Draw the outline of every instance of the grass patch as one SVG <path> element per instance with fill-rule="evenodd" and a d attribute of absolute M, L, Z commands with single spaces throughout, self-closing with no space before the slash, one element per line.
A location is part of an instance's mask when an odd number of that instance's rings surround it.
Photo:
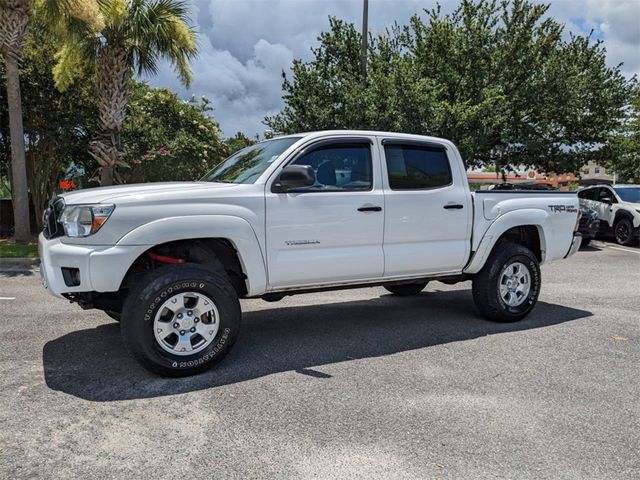
<path fill-rule="evenodd" d="M 0 242 L 0 258 L 7 258 L 30 257 L 38 257 L 38 246 L 36 243 L 24 244 L 16 244 L 5 240 Z"/>

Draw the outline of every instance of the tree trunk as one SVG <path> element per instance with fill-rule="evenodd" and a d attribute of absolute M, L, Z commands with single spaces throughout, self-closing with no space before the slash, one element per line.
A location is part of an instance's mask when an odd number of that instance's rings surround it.
<path fill-rule="evenodd" d="M 128 56 L 122 42 L 112 38 L 102 49 L 99 55 L 97 64 L 96 87 L 100 131 L 90 143 L 90 153 L 96 160 L 100 167 L 100 180 L 102 186 L 112 185 L 116 174 L 116 167 L 129 168 L 124 159 L 125 155 L 120 140 L 120 133 L 126 114 L 127 105 L 131 95 L 131 84 L 132 70 Z"/>
<path fill-rule="evenodd" d="M 12 192 L 15 230 L 14 235 L 15 241 L 19 243 L 26 243 L 31 239 L 29 212 L 29 203 L 25 155 L 24 135 L 22 117 L 22 110 L 19 79 L 19 68 L 17 59 L 10 55 L 5 56 L 7 97 L 9 117 L 11 146 L 12 186 Z"/>
<path fill-rule="evenodd" d="M 113 185 L 113 167 L 107 166 L 103 166 L 101 169 L 100 176 L 100 180 L 101 186 L 108 186 Z"/>

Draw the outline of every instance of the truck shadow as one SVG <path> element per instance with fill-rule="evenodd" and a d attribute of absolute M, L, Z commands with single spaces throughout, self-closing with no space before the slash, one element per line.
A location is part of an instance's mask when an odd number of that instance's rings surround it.
<path fill-rule="evenodd" d="M 146 372 L 126 353 L 120 339 L 119 324 L 113 323 L 70 333 L 44 345 L 43 354 L 45 380 L 49 388 L 92 401 L 112 401 L 167 396 L 245 381 L 280 372 L 293 371 L 309 376 L 309 381 L 324 381 L 332 376 L 317 370 L 323 365 L 363 358 L 382 356 L 435 345 L 472 339 L 488 335 L 546 327 L 591 316 L 591 312 L 543 302 L 524 320 L 513 324 L 498 324 L 485 321 L 477 315 L 469 290 L 426 292 L 412 298 L 399 298 L 388 295 L 367 300 L 328 304 L 278 307 L 244 313 L 242 330 L 233 351 L 214 369 L 198 376 L 179 379 L 165 379 Z"/>
<path fill-rule="evenodd" d="M 27 276 L 33 276 L 35 271 L 28 269 L 0 269 L 0 278 L 9 278 Z"/>

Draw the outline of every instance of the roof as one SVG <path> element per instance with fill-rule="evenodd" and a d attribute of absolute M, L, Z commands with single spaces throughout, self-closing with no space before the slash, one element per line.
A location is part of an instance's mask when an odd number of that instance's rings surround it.
<path fill-rule="evenodd" d="M 607 183 L 599 183 L 590 185 L 584 187 L 584 189 L 590 188 L 601 187 L 625 188 L 640 188 L 640 185 L 636 184 L 612 184 L 614 185 Z"/>
<path fill-rule="evenodd" d="M 318 137 L 334 135 L 360 135 L 379 136 L 405 138 L 412 138 L 430 141 L 451 143 L 451 141 L 443 138 L 406 133 L 392 132 L 369 130 L 345 129 L 342 130 L 339 129 L 335 130 L 324 130 L 298 133 L 283 135 L 277 135 L 273 138 L 298 137 Z"/>

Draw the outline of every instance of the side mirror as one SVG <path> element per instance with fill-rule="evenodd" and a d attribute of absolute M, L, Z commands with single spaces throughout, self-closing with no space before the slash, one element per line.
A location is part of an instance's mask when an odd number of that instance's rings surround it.
<path fill-rule="evenodd" d="M 604 197 L 599 200 L 602 202 L 611 205 L 613 202 L 611 198 L 609 197 Z"/>
<path fill-rule="evenodd" d="M 277 193 L 285 193 L 300 188 L 311 186 L 316 183 L 316 178 L 315 173 L 312 167 L 308 165 L 289 165 L 283 169 L 278 178 L 273 185 L 272 192 Z"/>

